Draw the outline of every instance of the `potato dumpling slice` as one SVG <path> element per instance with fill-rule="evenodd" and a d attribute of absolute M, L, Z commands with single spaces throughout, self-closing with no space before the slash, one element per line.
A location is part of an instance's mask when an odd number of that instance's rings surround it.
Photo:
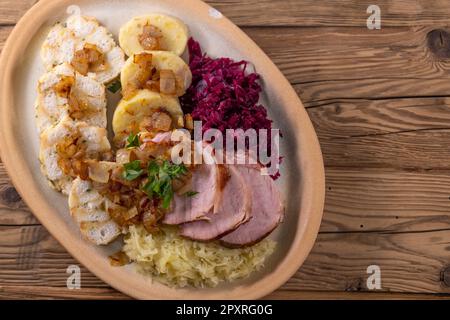
<path fill-rule="evenodd" d="M 161 111 L 166 113 L 172 117 L 172 128 L 179 128 L 183 126 L 184 122 L 182 109 L 177 98 L 161 95 L 158 93 L 147 90 L 140 90 L 134 97 L 129 100 L 122 99 L 116 109 L 114 114 L 112 123 L 115 136 L 115 141 L 118 145 L 126 139 L 130 133 L 134 134 L 138 133 L 140 124 L 153 114 L 156 112 Z"/>
<path fill-rule="evenodd" d="M 146 51 L 131 56 L 126 62 L 121 73 L 121 81 L 124 93 L 129 91 L 130 87 L 134 87 L 136 89 L 149 89 L 153 91 L 160 91 L 160 81 L 165 73 L 169 73 L 174 77 L 175 83 L 175 90 L 167 95 L 174 95 L 179 96 L 183 95 L 191 84 L 192 80 L 192 74 L 188 65 L 178 56 L 170 52 L 162 51 Z M 156 75 L 153 82 L 156 84 L 154 85 L 146 87 L 146 79 L 151 80 Z M 146 58 L 150 61 L 147 66 L 138 63 Z M 146 71 L 151 73 L 144 75 L 144 80 L 138 80 Z"/>
<path fill-rule="evenodd" d="M 162 14 L 155 13 L 134 18 L 121 27 L 119 35 L 119 43 L 121 47 L 128 56 L 147 50 L 159 50 L 170 51 L 177 55 L 181 55 L 185 50 L 189 34 L 188 29 L 182 21 L 174 17 Z"/>

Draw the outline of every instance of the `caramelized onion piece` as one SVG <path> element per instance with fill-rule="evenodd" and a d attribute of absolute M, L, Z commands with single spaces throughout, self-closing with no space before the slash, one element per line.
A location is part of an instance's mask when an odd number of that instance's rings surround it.
<path fill-rule="evenodd" d="M 147 82 L 151 80 L 153 75 L 154 69 L 152 66 L 152 54 L 143 52 L 145 53 L 135 54 L 133 57 L 133 61 L 138 67 L 137 72 L 130 78 L 128 82 L 125 86 L 122 91 L 123 98 L 126 100 L 129 100 L 137 94 L 138 90 L 142 89 L 147 88 Z"/>
<path fill-rule="evenodd" d="M 131 162 L 135 160 L 137 160 L 136 154 L 135 154 L 134 150 L 126 149 L 118 149 L 116 153 L 116 162 L 120 164 L 123 164 Z"/>
<path fill-rule="evenodd" d="M 174 72 L 171 70 L 162 69 L 164 70 L 160 70 L 160 92 L 167 95 L 175 95 L 177 91 L 176 88 L 176 78 Z"/>
<path fill-rule="evenodd" d="M 152 76 L 153 72 L 152 62 L 153 56 L 153 55 L 149 53 L 141 53 L 139 54 L 135 54 L 133 58 L 134 63 L 138 66 L 139 70 L 140 71 L 136 74 L 136 78 L 132 80 L 138 81 L 136 82 L 140 89 Z"/>
<path fill-rule="evenodd" d="M 191 114 L 185 114 L 184 118 L 185 128 L 189 130 L 193 130 L 194 128 L 194 122 Z"/>
<path fill-rule="evenodd" d="M 89 106 L 87 102 L 78 98 L 75 94 L 74 91 L 71 91 L 68 97 L 68 103 L 70 115 L 73 119 L 80 119 L 85 116 L 88 110 L 89 110 Z"/>
<path fill-rule="evenodd" d="M 89 177 L 89 168 L 85 161 L 77 159 L 76 159 L 72 161 L 72 168 L 74 175 L 78 176 L 79 178 L 83 180 L 87 180 Z"/>
<path fill-rule="evenodd" d="M 157 224 L 159 220 L 161 215 L 158 209 L 154 207 L 151 207 L 151 208 L 143 213 L 142 218 L 142 223 L 147 232 L 151 233 L 157 231 L 158 229 Z"/>
<path fill-rule="evenodd" d="M 94 160 L 89 160 L 88 162 L 87 160 L 88 170 L 88 174 L 90 179 L 96 182 L 103 183 L 107 183 L 109 180 L 110 176 L 110 172 L 113 168 L 114 164 L 113 163 L 109 163 L 101 162 Z"/>
<path fill-rule="evenodd" d="M 113 266 L 117 267 L 126 265 L 130 263 L 131 263 L 131 261 L 127 255 L 123 252 L 121 251 L 119 251 L 109 256 L 110 265 Z"/>
<path fill-rule="evenodd" d="M 56 144 L 56 152 L 58 156 L 58 165 L 65 175 L 78 176 L 85 181 L 88 177 L 88 170 L 87 166 L 82 159 L 84 158 L 85 154 L 85 146 L 82 141 L 80 141 L 78 137 L 74 135 L 70 136 L 67 136 Z"/>
<path fill-rule="evenodd" d="M 108 203 L 107 207 L 107 211 L 111 218 L 120 226 L 126 226 L 134 223 L 133 219 L 138 216 L 138 211 L 136 207 L 134 206 L 130 209 L 126 206 L 119 205 L 115 203 Z M 124 195 L 119 195 L 120 198 Z"/>
<path fill-rule="evenodd" d="M 95 72 L 102 71 L 106 69 L 105 57 L 103 53 L 99 50 L 97 46 L 92 44 L 86 43 L 82 49 L 76 51 L 72 60 L 71 64 L 80 74 L 85 75 L 89 72 Z"/>
<path fill-rule="evenodd" d="M 68 97 L 71 91 L 72 86 L 74 85 L 75 79 L 74 77 L 70 76 L 62 76 L 59 82 L 53 87 L 58 96 L 63 97 Z"/>
<path fill-rule="evenodd" d="M 170 116 L 166 112 L 162 111 L 157 111 L 155 112 L 149 116 L 144 118 L 139 125 L 139 130 L 142 132 L 149 131 L 168 131 L 171 129 L 172 125 L 172 120 Z"/>
<path fill-rule="evenodd" d="M 160 90 L 160 82 L 157 80 L 147 80 L 144 86 L 145 89 L 148 89 L 155 92 L 159 92 Z"/>
<path fill-rule="evenodd" d="M 143 31 L 138 37 L 139 42 L 144 49 L 147 50 L 161 50 L 161 45 L 162 31 L 158 28 L 152 25 L 147 24 L 143 27 Z"/>

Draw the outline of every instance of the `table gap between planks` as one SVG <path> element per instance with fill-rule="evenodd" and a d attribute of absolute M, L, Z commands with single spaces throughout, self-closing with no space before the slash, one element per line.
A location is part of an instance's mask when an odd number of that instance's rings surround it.
<path fill-rule="evenodd" d="M 282 288 L 267 297 L 275 299 L 383 299 L 450 298 L 450 81 L 450 2 L 445 0 L 380 0 L 375 2 L 381 9 L 381 30 L 367 30 L 367 4 L 360 1 L 268 0 L 227 1 L 207 1 L 241 27 L 273 60 L 290 81 L 303 101 L 319 137 L 326 167 L 326 200 L 324 218 L 316 244 L 304 265 Z M 66 289 L 66 266 L 77 263 L 37 221 L 12 186 L 4 168 L 0 162 L 0 298 L 97 298 L 120 299 L 128 298 L 106 284 L 82 267 L 82 290 Z M 31 0 L 0 0 L 0 49 L 18 19 L 37 1 Z M 367 267 L 373 264 L 381 266 L 382 290 L 371 291 L 366 287 Z"/>

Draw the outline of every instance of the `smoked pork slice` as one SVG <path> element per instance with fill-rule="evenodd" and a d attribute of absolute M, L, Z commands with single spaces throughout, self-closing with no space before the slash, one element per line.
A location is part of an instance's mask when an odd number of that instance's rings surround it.
<path fill-rule="evenodd" d="M 242 177 L 236 166 L 228 166 L 229 177 L 223 189 L 221 198 L 218 204 L 216 212 L 211 211 L 206 216 L 207 220 L 197 221 L 183 224 L 180 229 L 180 235 L 194 240 L 203 241 L 207 241 L 217 239 L 227 233 L 232 231 L 248 220 L 252 205 L 251 200 L 251 192 L 248 186 Z"/>
<path fill-rule="evenodd" d="M 171 225 L 175 225 L 206 218 L 206 214 L 213 209 L 216 200 L 220 191 L 219 175 L 220 175 L 218 165 L 212 164 L 203 164 L 196 167 L 192 174 L 191 186 L 192 190 L 197 192 L 196 196 L 190 197 L 183 195 L 174 195 L 171 211 L 166 214 L 163 223 Z"/>
<path fill-rule="evenodd" d="M 220 239 L 222 244 L 229 247 L 241 247 L 253 245 L 268 236 L 279 224 L 282 220 L 284 215 L 284 209 L 278 189 L 273 180 L 268 176 L 261 175 L 259 169 L 253 167 L 243 166 L 236 166 L 236 169 L 246 182 L 251 191 L 252 203 L 252 209 L 250 215 L 250 220 L 240 226 L 232 232 L 227 234 Z"/>

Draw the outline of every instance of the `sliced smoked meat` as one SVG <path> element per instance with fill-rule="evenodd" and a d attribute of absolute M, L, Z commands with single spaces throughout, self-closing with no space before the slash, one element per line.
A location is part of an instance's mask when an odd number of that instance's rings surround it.
<path fill-rule="evenodd" d="M 236 169 L 243 178 L 251 190 L 252 200 L 252 208 L 249 221 L 241 225 L 235 230 L 227 234 L 220 239 L 223 245 L 231 247 L 240 247 L 252 245 L 260 241 L 270 234 L 278 225 L 282 221 L 284 214 L 284 209 L 279 192 L 273 180 L 268 176 L 261 175 L 259 169 L 246 166 L 235 166 Z"/>
<path fill-rule="evenodd" d="M 189 197 L 185 195 L 180 195 L 174 194 L 173 203 L 171 211 L 166 214 L 162 223 L 173 225 L 203 219 L 208 212 L 213 209 L 213 207 L 217 198 L 221 183 L 218 181 L 220 178 L 220 173 L 218 165 L 212 164 L 202 164 L 195 167 L 195 169 L 192 174 L 191 188 L 198 193 L 193 197 Z"/>
<path fill-rule="evenodd" d="M 180 235 L 194 240 L 205 241 L 216 239 L 227 233 L 231 232 L 242 224 L 246 222 L 249 217 L 252 205 L 251 200 L 251 191 L 238 170 L 236 166 L 229 166 L 227 169 L 229 173 L 229 177 L 223 189 L 221 197 L 215 212 L 212 209 L 206 216 L 207 220 L 196 221 L 181 225 L 180 231 Z"/>

